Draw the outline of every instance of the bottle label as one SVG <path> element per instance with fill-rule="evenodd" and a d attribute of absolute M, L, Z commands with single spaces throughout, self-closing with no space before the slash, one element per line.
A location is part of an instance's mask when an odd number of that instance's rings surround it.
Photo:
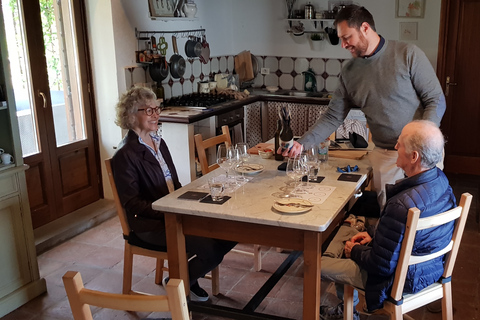
<path fill-rule="evenodd" d="M 286 141 L 280 140 L 280 145 L 282 148 L 282 150 L 289 150 L 291 149 L 293 145 L 294 139 L 289 140 L 291 141 Z"/>

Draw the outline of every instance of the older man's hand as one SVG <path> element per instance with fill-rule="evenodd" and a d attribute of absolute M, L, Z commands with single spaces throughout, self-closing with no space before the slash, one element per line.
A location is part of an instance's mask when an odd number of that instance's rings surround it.
<path fill-rule="evenodd" d="M 345 256 L 346 258 L 350 258 L 351 257 L 351 253 L 352 249 L 355 245 L 359 245 L 361 243 L 349 241 L 346 241 L 345 247 L 344 250 Z"/>
<path fill-rule="evenodd" d="M 366 232 L 360 232 L 358 233 L 349 240 L 352 242 L 357 243 L 363 245 L 365 245 L 369 243 L 372 239 L 370 235 Z"/>
<path fill-rule="evenodd" d="M 303 146 L 299 143 L 295 141 L 294 140 L 293 145 L 289 150 L 284 150 L 282 153 L 282 148 L 280 147 L 277 151 L 276 150 L 277 154 L 282 154 L 283 156 L 294 157 L 302 152 L 303 148 Z"/>

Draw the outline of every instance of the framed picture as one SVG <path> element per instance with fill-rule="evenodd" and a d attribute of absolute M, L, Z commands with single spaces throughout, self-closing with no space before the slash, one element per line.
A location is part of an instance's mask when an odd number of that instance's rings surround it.
<path fill-rule="evenodd" d="M 405 40 L 409 41 L 414 40 L 418 40 L 418 36 L 417 32 L 418 28 L 418 23 L 416 22 L 400 22 L 400 34 L 399 39 L 401 40 Z"/>
<path fill-rule="evenodd" d="M 153 17 L 172 17 L 174 16 L 174 12 L 175 10 L 173 0 L 149 0 L 149 4 L 150 16 Z"/>
<path fill-rule="evenodd" d="M 409 18 L 422 18 L 424 17 L 425 7 L 425 0 L 397 0 L 396 3 L 397 4 L 396 9 L 396 17 Z"/>

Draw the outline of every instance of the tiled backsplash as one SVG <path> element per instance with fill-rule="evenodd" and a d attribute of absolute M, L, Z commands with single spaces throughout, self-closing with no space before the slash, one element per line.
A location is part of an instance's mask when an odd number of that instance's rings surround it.
<path fill-rule="evenodd" d="M 259 64 L 259 68 L 268 68 L 271 72 L 266 75 L 258 74 L 255 79 L 253 85 L 255 87 L 278 86 L 282 89 L 293 90 L 304 90 L 304 79 L 302 72 L 310 68 L 314 70 L 317 83 L 317 91 L 326 92 L 333 92 L 337 86 L 338 80 L 338 76 L 344 63 L 349 60 L 343 59 L 309 58 L 283 57 L 264 56 L 256 56 Z M 169 98 L 186 94 L 198 91 L 198 82 L 206 80 L 215 73 L 232 73 L 234 69 L 234 56 L 221 56 L 219 57 L 212 57 L 207 64 L 201 63 L 199 59 L 186 59 L 186 70 L 183 78 L 178 79 L 174 79 L 169 76 L 162 82 L 165 93 L 165 98 Z M 147 83 L 152 81 L 147 70 L 140 66 L 136 67 L 125 67 L 126 88 L 138 83 Z"/>

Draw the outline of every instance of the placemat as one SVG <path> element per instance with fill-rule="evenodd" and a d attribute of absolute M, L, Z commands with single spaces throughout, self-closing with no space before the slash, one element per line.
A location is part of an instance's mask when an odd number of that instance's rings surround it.
<path fill-rule="evenodd" d="M 342 181 L 357 182 L 361 177 L 361 175 L 355 174 L 344 173 L 340 175 L 337 180 Z"/>
<path fill-rule="evenodd" d="M 192 191 L 188 191 L 178 197 L 178 199 L 191 200 L 199 200 L 204 198 L 209 194 L 205 192 Z"/>
<path fill-rule="evenodd" d="M 211 195 L 208 196 L 203 199 L 199 201 L 202 203 L 208 203 L 221 205 L 222 204 L 229 200 L 232 197 L 228 196 L 223 196 L 223 199 L 220 201 L 213 201 L 211 197 Z"/>

